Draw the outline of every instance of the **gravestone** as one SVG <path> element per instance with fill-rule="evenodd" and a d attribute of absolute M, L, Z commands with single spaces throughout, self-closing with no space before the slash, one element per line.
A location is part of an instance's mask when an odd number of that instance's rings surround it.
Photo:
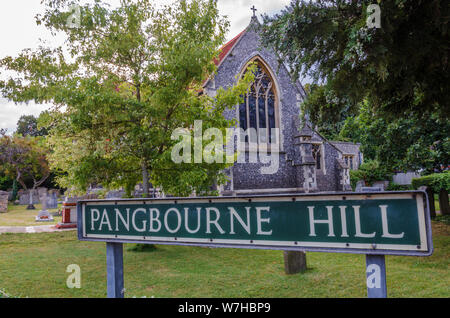
<path fill-rule="evenodd" d="M 6 213 L 8 208 L 8 199 L 9 193 L 5 191 L 0 191 L 0 213 Z"/>
<path fill-rule="evenodd" d="M 53 221 L 53 217 L 47 210 L 47 189 L 43 188 L 41 189 L 39 189 L 40 199 L 40 200 L 42 204 L 42 209 L 38 214 L 36 217 L 36 222 L 51 222 Z"/>
<path fill-rule="evenodd" d="M 372 187 L 377 187 L 381 189 L 380 191 L 385 191 L 389 184 L 389 181 L 377 181 L 372 184 Z"/>
<path fill-rule="evenodd" d="M 37 190 L 21 190 L 18 192 L 19 200 L 19 204 L 22 205 L 38 204 L 39 202 L 39 195 Z M 31 193 L 31 203 L 30 200 L 30 191 Z"/>
<path fill-rule="evenodd" d="M 58 206 L 58 191 L 56 190 L 50 190 L 48 194 L 49 194 L 47 198 L 47 208 L 50 209 L 56 209 Z"/>
<path fill-rule="evenodd" d="M 365 187 L 365 183 L 364 180 L 359 180 L 361 181 L 358 181 L 356 185 L 355 192 L 362 192 L 362 187 Z"/>
<path fill-rule="evenodd" d="M 112 190 L 108 192 L 105 197 L 107 199 L 113 199 L 118 198 L 116 199 L 121 199 L 125 193 L 125 191 L 123 190 Z"/>
<path fill-rule="evenodd" d="M 361 190 L 356 192 L 374 192 L 381 191 L 379 192 L 383 191 L 383 189 L 379 187 L 361 187 Z"/>

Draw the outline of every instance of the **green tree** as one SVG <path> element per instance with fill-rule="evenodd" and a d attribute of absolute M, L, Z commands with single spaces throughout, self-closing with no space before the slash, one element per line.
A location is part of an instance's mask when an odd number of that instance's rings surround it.
<path fill-rule="evenodd" d="M 223 171 L 227 164 L 175 164 L 170 158 L 171 150 L 176 142 L 170 136 L 176 128 L 192 129 L 195 120 L 202 120 L 204 130 L 213 127 L 224 129 L 234 124 L 223 117 L 224 110 L 238 104 L 253 76 L 252 71 L 231 88 L 218 90 L 214 99 L 200 93 L 203 81 L 214 74 L 216 68 L 214 61 L 229 23 L 219 16 L 215 0 L 193 0 L 189 2 L 182 0 L 158 10 L 147 0 L 123 0 L 118 8 L 112 9 L 98 1 L 91 5 L 79 6 L 78 28 L 67 22 L 73 15 L 66 10 L 67 0 L 48 0 L 46 14 L 37 17 L 37 22 L 55 32 L 60 31 L 67 33 L 67 51 L 71 58 L 65 57 L 63 48 L 42 48 L 37 51 L 24 51 L 16 58 L 8 57 L 0 61 L 0 65 L 22 75 L 0 83 L 0 88 L 4 96 L 15 101 L 49 102 L 57 106 L 41 120 L 50 130 L 49 143 L 54 150 L 50 157 L 51 165 L 60 172 L 59 182 L 63 187 L 85 190 L 91 182 L 110 187 L 125 186 L 129 191 L 139 180 L 143 181 L 145 195 L 148 195 L 149 182 L 169 193 L 184 195 L 210 191 L 211 184 L 225 182 Z"/>
<path fill-rule="evenodd" d="M 358 116 L 347 118 L 340 132 L 338 139 L 361 143 L 361 148 L 365 158 L 379 161 L 382 166 L 389 171 L 424 170 L 424 174 L 443 171 L 450 161 L 450 123 L 436 114 L 428 118 L 412 116 L 389 121 L 373 113 L 370 108 L 367 101 L 361 103 Z"/>
<path fill-rule="evenodd" d="M 38 118 L 32 115 L 22 115 L 19 119 L 17 123 L 17 127 L 16 132 L 17 133 L 23 136 L 27 136 L 27 135 L 35 137 L 38 136 L 44 136 L 48 134 L 47 129 L 38 127 Z"/>
<path fill-rule="evenodd" d="M 272 17 L 265 16 L 263 42 L 272 47 L 291 65 L 295 75 L 302 73 L 307 74 L 315 80 L 323 82 L 337 96 L 349 98 L 355 105 L 368 97 L 371 109 L 389 119 L 395 119 L 413 114 L 419 118 L 429 118 L 435 114 L 448 120 L 450 112 L 450 89 L 449 48 L 450 38 L 448 30 L 450 15 L 450 7 L 446 0 L 390 0 L 376 1 L 380 8 L 381 25 L 378 29 L 366 23 L 373 12 L 367 9 L 374 0 L 324 0 L 310 1 L 298 0 L 292 2 L 286 9 Z"/>
<path fill-rule="evenodd" d="M 449 43 L 448 23 L 450 18 L 450 8 L 445 0 L 390 0 L 376 1 L 380 10 L 380 27 L 374 27 L 367 22 L 374 12 L 367 9 L 375 0 L 328 0 L 306 1 L 294 1 L 279 14 L 264 17 L 264 27 L 263 44 L 273 47 L 291 66 L 294 76 L 306 75 L 323 84 L 311 91 L 303 106 L 305 112 L 309 113 L 312 121 L 327 137 L 333 136 L 341 129 L 337 139 L 361 142 L 365 158 L 378 160 L 381 165 L 391 170 L 424 169 L 428 172 L 441 169 L 449 163 L 449 116 L 450 112 Z"/>
<path fill-rule="evenodd" d="M 42 137 L 33 137 L 29 136 L 23 137 L 18 135 L 10 136 L 6 135 L 4 131 L 0 131 L 0 171 L 15 180 L 26 190 L 28 189 L 27 180 L 31 180 L 31 189 L 33 190 L 43 184 L 50 174 L 50 168 L 47 159 L 48 150 Z M 32 208 L 32 195 L 30 190 L 30 208 Z"/>
<path fill-rule="evenodd" d="M 302 117 L 308 114 L 310 120 L 317 129 L 319 133 L 329 140 L 338 140 L 340 132 L 346 119 L 351 116 L 358 114 L 357 105 L 353 105 L 347 98 L 336 96 L 333 91 L 328 89 L 326 85 L 308 84 L 304 86 L 308 96 L 302 104 Z"/>

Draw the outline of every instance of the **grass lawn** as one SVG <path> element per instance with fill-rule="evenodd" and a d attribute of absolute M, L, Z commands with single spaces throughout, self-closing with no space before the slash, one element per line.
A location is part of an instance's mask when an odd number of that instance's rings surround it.
<path fill-rule="evenodd" d="M 61 221 L 62 217 L 60 216 L 54 216 L 54 222 L 36 222 L 35 219 L 39 212 L 42 208 L 42 204 L 34 204 L 36 210 L 27 210 L 25 205 L 18 205 L 8 204 L 8 213 L 0 213 L 0 226 L 26 226 L 49 225 L 56 224 Z M 49 213 L 57 212 L 61 205 L 59 205 L 57 209 L 48 209 Z"/>
<path fill-rule="evenodd" d="M 218 297 L 284 297 L 288 298 L 313 297 L 366 297 L 365 274 L 365 255 L 322 253 L 307 253 L 308 270 L 303 274 L 286 276 L 283 265 L 283 255 L 282 251 L 229 249 L 171 246 L 158 246 L 153 252 L 134 252 L 129 250 L 134 244 L 124 244 L 124 262 L 126 297 Z M 106 297 L 106 261 L 105 244 L 96 242 L 79 242 L 75 231 L 63 232 L 27 234 L 0 234 L 0 290 L 14 297 Z M 386 256 L 388 297 L 450 297 L 450 226 L 441 222 L 433 222 L 434 255 L 427 257 L 410 257 Z M 69 274 L 65 270 L 69 264 L 78 264 L 81 269 L 81 289 L 70 289 L 65 286 Z"/>

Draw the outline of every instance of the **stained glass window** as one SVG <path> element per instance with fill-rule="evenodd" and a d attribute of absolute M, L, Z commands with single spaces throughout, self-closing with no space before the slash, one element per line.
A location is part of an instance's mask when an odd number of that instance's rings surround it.
<path fill-rule="evenodd" d="M 321 162 L 322 158 L 321 153 L 321 145 L 319 144 L 312 144 L 312 155 L 316 162 L 316 169 L 321 169 Z"/>
<path fill-rule="evenodd" d="M 254 81 L 244 99 L 244 103 L 239 106 L 239 116 L 240 126 L 243 130 L 247 130 L 249 128 L 255 128 L 258 138 L 257 143 L 268 143 L 272 142 L 271 129 L 276 128 L 275 109 L 275 94 L 273 81 L 268 73 L 262 65 L 258 63 Z"/>

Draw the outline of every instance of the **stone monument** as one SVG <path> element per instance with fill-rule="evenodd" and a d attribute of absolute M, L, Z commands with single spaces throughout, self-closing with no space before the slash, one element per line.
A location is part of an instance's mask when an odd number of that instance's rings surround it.
<path fill-rule="evenodd" d="M 58 190 L 51 190 L 47 193 L 49 194 L 47 198 L 47 208 L 50 209 L 54 209 L 58 208 Z"/>
<path fill-rule="evenodd" d="M 51 222 L 54 220 L 52 215 L 47 211 L 47 201 L 48 197 L 47 193 L 47 189 L 40 189 L 39 192 L 40 196 L 40 200 L 42 203 L 42 209 L 38 214 L 36 217 L 36 222 Z"/>

